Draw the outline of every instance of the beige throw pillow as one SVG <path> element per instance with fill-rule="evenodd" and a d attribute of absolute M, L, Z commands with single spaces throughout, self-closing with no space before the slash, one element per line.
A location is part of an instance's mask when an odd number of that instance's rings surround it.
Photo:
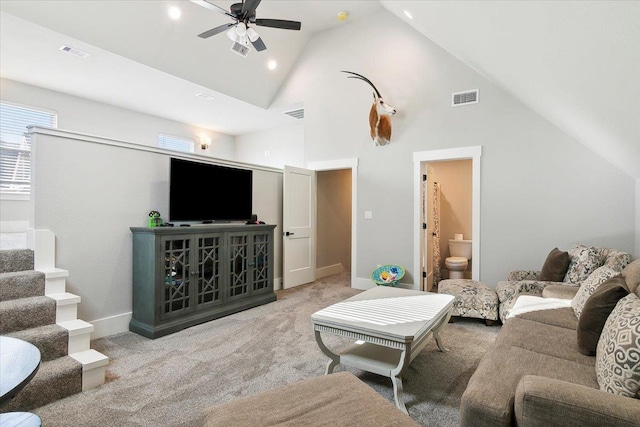
<path fill-rule="evenodd" d="M 637 399 L 640 388 L 640 299 L 634 294 L 630 294 L 619 301 L 605 323 L 596 350 L 596 375 L 600 390 Z"/>

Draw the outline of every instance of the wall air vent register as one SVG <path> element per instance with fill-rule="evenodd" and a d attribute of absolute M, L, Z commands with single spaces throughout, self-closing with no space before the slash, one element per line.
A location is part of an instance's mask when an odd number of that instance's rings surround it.
<path fill-rule="evenodd" d="M 452 106 L 456 106 L 470 104 L 474 104 L 479 102 L 479 93 L 478 89 L 474 89 L 476 90 L 471 90 L 462 92 L 452 93 Z"/>

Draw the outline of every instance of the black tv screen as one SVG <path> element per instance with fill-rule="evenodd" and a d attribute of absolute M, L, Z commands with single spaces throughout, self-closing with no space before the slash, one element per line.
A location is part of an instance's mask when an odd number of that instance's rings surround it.
<path fill-rule="evenodd" d="M 252 171 L 179 159 L 171 157 L 170 166 L 169 218 L 173 222 L 245 221 L 250 219 L 252 214 Z"/>

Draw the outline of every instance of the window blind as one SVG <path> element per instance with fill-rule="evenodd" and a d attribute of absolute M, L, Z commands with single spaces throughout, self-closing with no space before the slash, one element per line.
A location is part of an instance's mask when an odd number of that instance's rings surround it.
<path fill-rule="evenodd" d="M 193 140 L 164 134 L 158 134 L 158 139 L 157 143 L 158 147 L 180 152 L 193 153 L 194 151 L 195 142 Z"/>
<path fill-rule="evenodd" d="M 55 112 L 47 111 L 4 103 L 0 103 L 0 193 L 29 195 L 30 191 L 31 163 L 31 142 L 26 133 L 28 126 L 39 126 L 55 128 L 57 124 L 57 116 Z"/>

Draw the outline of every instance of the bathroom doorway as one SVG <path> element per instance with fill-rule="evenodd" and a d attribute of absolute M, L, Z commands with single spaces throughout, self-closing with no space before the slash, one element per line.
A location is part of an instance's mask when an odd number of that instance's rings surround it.
<path fill-rule="evenodd" d="M 414 289 L 429 291 L 436 291 L 435 284 L 439 279 L 447 277 L 446 271 L 440 270 L 440 277 L 434 276 L 439 272 L 433 267 L 438 267 L 446 259 L 448 252 L 448 241 L 456 234 L 462 234 L 465 240 L 471 240 L 471 280 L 480 280 L 480 268 L 481 264 L 480 255 L 480 162 L 482 147 L 478 146 L 465 147 L 417 152 L 413 152 L 414 168 L 414 266 L 413 273 L 415 278 Z M 436 227 L 431 216 L 431 225 L 428 212 L 433 209 L 437 200 L 437 194 L 432 191 L 433 184 L 427 192 L 430 163 L 436 164 L 440 162 L 453 162 L 466 159 L 471 165 L 471 225 L 468 237 L 467 231 L 446 231 L 439 227 L 439 232 L 434 235 Z M 443 203 L 442 192 L 440 192 L 439 219 L 443 217 L 442 207 Z M 434 253 L 440 251 L 440 261 L 437 265 L 433 260 Z M 440 237 L 437 246 L 433 237 Z M 438 182 L 437 171 L 436 176 L 431 182 Z M 454 222 L 454 229 L 462 226 Z M 440 190 L 442 190 L 442 179 L 440 179 Z M 452 235 L 447 237 L 444 232 Z"/>
<path fill-rule="evenodd" d="M 427 268 L 426 291 L 437 291 L 438 282 L 451 277 L 450 270 L 457 267 L 450 267 L 444 263 L 451 256 L 460 256 L 450 252 L 449 239 L 472 241 L 472 159 L 462 159 L 458 160 L 446 160 L 426 162 L 427 179 L 424 183 L 424 216 L 427 227 L 425 237 L 424 264 Z M 473 260 L 469 258 L 467 268 L 461 273 L 465 279 L 472 279 Z"/>

